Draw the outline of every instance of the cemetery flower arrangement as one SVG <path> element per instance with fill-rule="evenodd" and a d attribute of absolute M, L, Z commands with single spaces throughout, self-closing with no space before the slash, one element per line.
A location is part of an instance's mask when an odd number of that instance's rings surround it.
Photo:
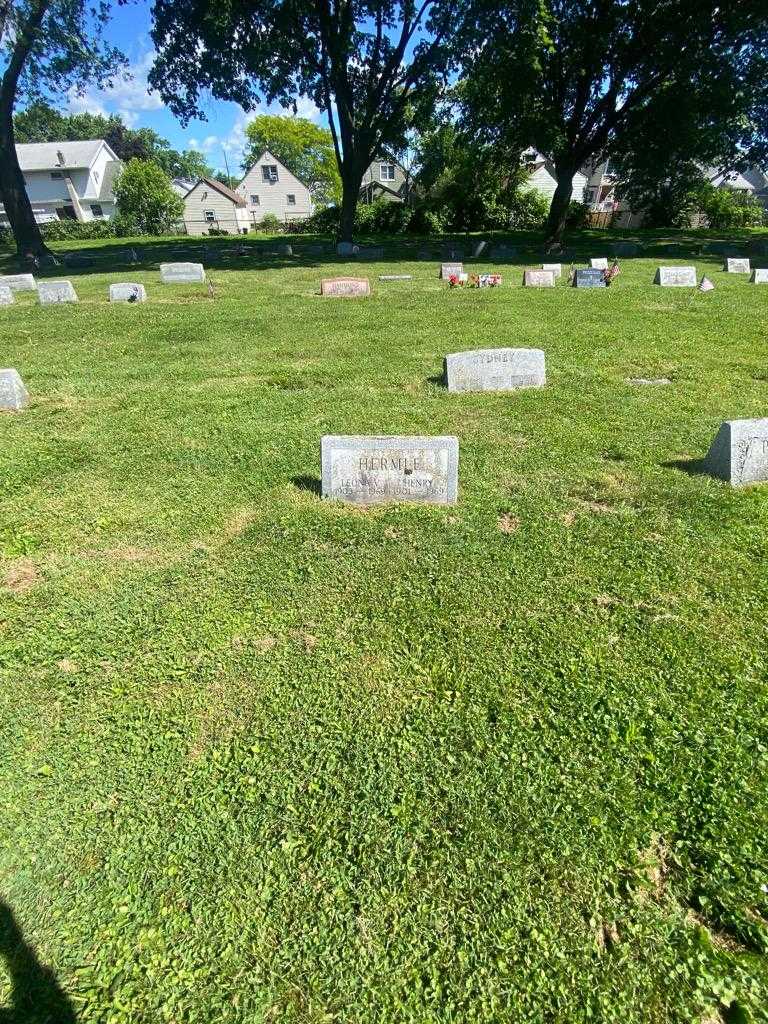
<path fill-rule="evenodd" d="M 464 272 L 459 274 L 451 274 L 448 279 L 449 288 L 462 287 L 468 282 L 468 275 Z"/>
<path fill-rule="evenodd" d="M 477 288 L 490 287 L 496 287 L 500 285 L 502 280 L 502 275 L 495 273 L 487 273 L 485 274 L 473 274 L 469 279 L 469 286 Z"/>

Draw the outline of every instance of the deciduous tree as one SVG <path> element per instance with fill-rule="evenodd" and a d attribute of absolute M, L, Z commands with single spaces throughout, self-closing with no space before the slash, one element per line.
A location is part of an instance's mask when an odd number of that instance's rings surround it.
<path fill-rule="evenodd" d="M 137 233 L 158 235 L 167 231 L 183 216 L 184 202 L 171 186 L 169 177 L 153 162 L 133 159 L 125 165 L 114 184 L 114 192 L 120 216 L 126 223 L 135 227 Z"/>

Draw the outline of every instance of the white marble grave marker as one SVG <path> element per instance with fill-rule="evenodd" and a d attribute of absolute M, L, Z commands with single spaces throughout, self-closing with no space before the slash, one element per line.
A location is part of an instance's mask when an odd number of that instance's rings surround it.
<path fill-rule="evenodd" d="M 382 504 L 395 501 L 442 505 L 454 504 L 457 500 L 458 480 L 458 439 L 453 436 L 344 436 L 330 435 L 321 438 L 322 496 L 364 505 Z"/>
<path fill-rule="evenodd" d="M 727 421 L 722 424 L 704 461 L 705 471 L 736 486 L 760 482 L 768 482 L 768 418 L 763 419 L 747 419 Z"/>

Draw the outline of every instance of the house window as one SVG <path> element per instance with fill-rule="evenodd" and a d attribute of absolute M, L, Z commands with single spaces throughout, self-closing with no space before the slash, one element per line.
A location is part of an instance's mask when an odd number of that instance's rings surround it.
<path fill-rule="evenodd" d="M 55 209 L 60 220 L 76 220 L 77 218 L 73 206 L 67 206 Z"/>
<path fill-rule="evenodd" d="M 63 174 L 60 172 L 51 172 L 50 175 L 51 179 L 55 180 L 59 180 L 63 178 Z"/>
<path fill-rule="evenodd" d="M 252 206 L 256 206 L 260 205 L 260 199 L 258 195 L 251 195 L 250 197 L 250 201 Z"/>
<path fill-rule="evenodd" d="M 91 204 L 90 208 L 92 213 L 94 217 L 103 217 L 103 207 L 99 204 Z"/>
<path fill-rule="evenodd" d="M 395 181 L 395 166 L 391 163 L 380 163 L 380 181 Z"/>
<path fill-rule="evenodd" d="M 288 194 L 287 197 L 287 204 L 290 205 L 296 205 L 296 198 L 295 194 Z"/>
<path fill-rule="evenodd" d="M 262 165 L 262 178 L 264 182 L 275 183 L 278 181 L 278 169 L 276 165 Z"/>
<path fill-rule="evenodd" d="M 204 217 L 206 222 L 211 223 L 215 222 L 216 218 L 215 216 L 215 212 L 207 209 L 204 213 Z"/>

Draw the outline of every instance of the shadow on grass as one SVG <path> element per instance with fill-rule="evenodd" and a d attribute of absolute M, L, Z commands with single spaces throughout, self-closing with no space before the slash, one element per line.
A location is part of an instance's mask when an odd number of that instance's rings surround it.
<path fill-rule="evenodd" d="M 10 1006 L 0 1008 L 0 1024 L 75 1024 L 76 1018 L 72 1005 L 58 983 L 52 971 L 41 965 L 34 951 L 25 941 L 11 909 L 0 900 L 0 956 L 5 962 L 12 986 Z"/>
<path fill-rule="evenodd" d="M 442 371 L 441 373 L 430 376 L 426 378 L 426 383 L 441 387 L 447 387 L 445 375 Z"/>
<path fill-rule="evenodd" d="M 690 458 L 688 459 L 679 459 L 666 461 L 660 464 L 665 468 L 678 470 L 692 476 L 706 475 L 710 475 L 706 467 L 706 458 Z"/>
<path fill-rule="evenodd" d="M 298 475 L 291 478 L 293 485 L 299 490 L 311 493 L 317 496 L 321 496 L 322 492 L 321 480 L 317 477 L 306 475 Z"/>

